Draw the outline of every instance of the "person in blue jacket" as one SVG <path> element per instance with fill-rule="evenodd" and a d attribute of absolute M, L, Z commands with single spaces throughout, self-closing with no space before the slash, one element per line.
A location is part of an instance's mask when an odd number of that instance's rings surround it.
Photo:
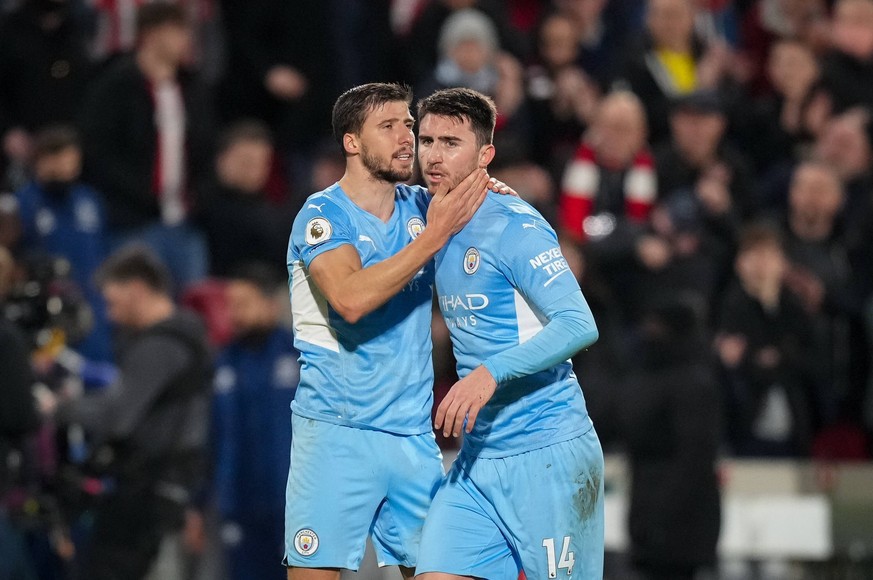
<path fill-rule="evenodd" d="M 280 324 L 281 310 L 278 294 L 286 282 L 275 268 L 260 262 L 240 265 L 229 280 L 226 291 L 228 309 L 234 331 L 234 340 L 218 355 L 214 385 L 214 407 L 213 419 L 215 470 L 214 489 L 230 579 L 273 578 L 277 573 L 277 564 L 283 553 L 285 486 L 288 472 L 291 429 L 289 410 L 299 379 L 298 351 L 293 347 L 293 334 Z"/>
<path fill-rule="evenodd" d="M 91 277 L 107 256 L 106 219 L 101 196 L 95 189 L 80 180 L 82 157 L 79 139 L 75 130 L 65 126 L 54 126 L 45 129 L 36 135 L 34 150 L 34 180 L 16 192 L 22 228 L 21 246 L 24 254 L 42 254 L 62 257 L 69 261 L 71 278 L 79 288 L 93 311 L 93 325 L 85 337 L 71 346 L 89 360 L 107 362 L 112 360 L 111 335 L 104 302 Z"/>

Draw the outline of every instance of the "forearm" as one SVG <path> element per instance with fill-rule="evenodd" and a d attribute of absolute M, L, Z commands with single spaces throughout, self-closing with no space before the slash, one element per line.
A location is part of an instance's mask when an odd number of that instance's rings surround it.
<path fill-rule="evenodd" d="M 498 383 L 543 371 L 567 360 L 578 351 L 594 343 L 598 339 L 599 334 L 589 308 L 581 293 L 568 296 L 562 300 L 562 308 L 557 310 L 549 316 L 550 320 L 541 331 L 528 341 L 485 359 L 483 364 Z"/>
<path fill-rule="evenodd" d="M 445 242 L 434 235 L 429 235 L 426 230 L 420 236 L 392 257 L 376 264 L 350 272 L 339 284 L 330 284 L 334 289 L 328 300 L 336 311 L 348 322 L 353 323 L 377 309 L 402 290 L 412 279 L 433 257 Z"/>

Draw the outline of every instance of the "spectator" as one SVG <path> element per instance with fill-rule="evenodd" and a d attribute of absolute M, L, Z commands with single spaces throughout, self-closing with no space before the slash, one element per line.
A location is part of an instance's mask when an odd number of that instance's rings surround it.
<path fill-rule="evenodd" d="M 197 194 L 208 166 L 212 122 L 209 99 L 198 80 L 180 67 L 190 48 L 191 32 L 184 9 L 177 5 L 158 2 L 141 6 L 138 16 L 138 45 L 134 55 L 120 59 L 100 76 L 87 98 L 82 120 L 86 178 L 105 196 L 113 248 L 132 240 L 140 240 L 151 246 L 169 267 L 179 290 L 207 275 L 208 259 L 204 235 L 191 224 L 191 215 L 198 203 Z"/>
<path fill-rule="evenodd" d="M 787 164 L 791 164 L 809 152 L 816 137 L 830 114 L 830 100 L 826 96 L 826 91 L 819 89 L 820 67 L 815 54 L 807 45 L 796 39 L 781 39 L 773 43 L 766 61 L 766 75 L 772 87 L 771 92 L 755 100 L 747 114 L 735 116 L 745 150 L 756 164 L 756 168 L 762 176 Z"/>
<path fill-rule="evenodd" d="M 633 269 L 634 281 L 629 292 L 633 297 L 629 300 L 631 317 L 635 321 L 652 304 L 656 304 L 677 293 L 693 296 L 707 304 L 716 296 L 723 275 L 722 268 L 729 259 L 728 249 L 706 230 L 704 213 L 699 202 L 690 191 L 680 191 L 657 203 L 653 209 L 648 230 L 636 240 L 636 262 Z"/>
<path fill-rule="evenodd" d="M 262 259 L 274 265 L 282 274 L 290 227 L 294 215 L 290 207 L 276 207 L 267 201 L 265 192 L 274 153 L 271 136 L 266 126 L 257 121 L 242 121 L 228 128 L 220 140 L 216 163 L 217 183 L 209 195 L 210 203 L 203 209 L 202 218 L 209 245 L 213 276 L 225 276 L 242 262 Z"/>
<path fill-rule="evenodd" d="M 545 18 L 539 28 L 537 61 L 526 70 L 527 88 L 526 92 L 531 114 L 531 140 L 539 145 L 531 150 L 532 159 L 550 170 L 554 178 L 559 178 L 560 172 L 571 157 L 583 132 L 591 122 L 600 96 L 600 89 L 587 72 L 576 64 L 579 51 L 579 45 L 573 21 L 559 12 Z"/>
<path fill-rule="evenodd" d="M 72 2 L 67 0 L 26 0 L 17 9 L 0 20 L 0 140 L 2 147 L 0 154 L 0 177 L 6 174 L 9 188 L 16 189 L 23 184 L 34 132 L 48 125 L 73 122 L 91 74 L 91 68 L 86 51 L 84 33 L 73 16 Z M 9 164 L 11 173 L 3 171 L 3 156 Z"/>
<path fill-rule="evenodd" d="M 562 225 L 565 232 L 577 241 L 604 237 L 611 232 L 609 222 L 614 228 L 616 220 L 644 224 L 657 194 L 655 168 L 646 144 L 647 128 L 644 109 L 640 100 L 630 92 L 621 91 L 606 96 L 598 106 L 593 123 L 564 172 L 560 205 Z"/>
<path fill-rule="evenodd" d="M 838 0 L 835 4 L 832 18 L 831 37 L 833 49 L 826 57 L 823 64 L 823 82 L 832 95 L 834 108 L 838 113 L 856 105 L 873 106 L 873 4 L 868 0 Z"/>
<path fill-rule="evenodd" d="M 577 46 L 576 64 L 595 80 L 601 91 L 606 91 L 614 77 L 619 60 L 623 56 L 620 51 L 625 44 L 625 39 L 629 26 L 630 15 L 623 13 L 623 2 L 610 2 L 606 0 L 555 0 L 554 4 L 558 13 L 570 21 Z"/>
<path fill-rule="evenodd" d="M 867 236 L 873 204 L 869 196 L 873 183 L 873 143 L 871 143 L 871 119 L 868 111 L 859 107 L 854 107 L 828 121 L 815 143 L 813 151 L 814 157 L 833 167 L 844 186 L 845 196 L 841 218 L 848 245 L 852 248 Z"/>
<path fill-rule="evenodd" d="M 213 400 L 215 472 L 215 493 L 222 522 L 222 535 L 232 580 L 279 577 L 283 549 L 285 485 L 288 471 L 291 427 L 288 415 L 299 377 L 298 352 L 294 349 L 292 332 L 280 325 L 279 295 L 285 295 L 285 281 L 270 264 L 249 263 L 241 266 L 231 275 L 226 294 L 235 336 L 233 341 L 220 353 L 216 362 L 215 391 Z"/>
<path fill-rule="evenodd" d="M 592 125 L 576 151 L 575 157 L 566 168 L 563 179 L 559 213 L 563 236 L 577 243 L 583 244 L 586 276 L 590 287 L 600 288 L 618 308 L 616 323 L 621 326 L 633 316 L 635 311 L 633 283 L 637 238 L 645 227 L 656 196 L 656 176 L 653 160 L 646 144 L 646 125 L 644 109 L 639 99 L 630 92 L 620 91 L 606 96 L 599 105 Z"/>
<path fill-rule="evenodd" d="M 99 393 L 79 398 L 63 393 L 55 410 L 59 423 L 80 423 L 93 437 L 98 448 L 93 461 L 115 479 L 114 488 L 104 494 L 95 508 L 93 529 L 83 576 L 95 580 L 126 578 L 133 580 L 145 577 L 165 536 L 182 528 L 191 494 L 202 484 L 208 426 L 211 363 L 201 322 L 192 314 L 177 310 L 170 293 L 170 278 L 164 267 L 150 251 L 140 247 L 128 247 L 110 256 L 98 272 L 97 279 L 107 302 L 110 319 L 132 333 L 119 354 L 119 380 Z M 49 400 L 42 407 L 49 413 L 55 405 Z"/>
<path fill-rule="evenodd" d="M 463 87 L 474 89 L 493 98 L 499 111 L 497 134 L 515 117 L 524 100 L 523 72 L 518 59 L 502 51 L 496 26 L 484 13 L 471 8 L 454 12 L 446 19 L 440 30 L 439 43 L 439 60 L 432 72 L 418 88 L 417 93 L 426 96 L 442 88 Z"/>
<path fill-rule="evenodd" d="M 695 34 L 694 27 L 696 8 L 694 0 L 648 0 L 646 15 L 646 33 L 639 43 L 632 43 L 625 62 L 617 80 L 638 95 L 645 105 L 649 128 L 649 137 L 652 143 L 657 143 L 666 138 L 668 131 L 667 119 L 671 99 L 698 89 L 717 89 L 730 77 L 733 55 L 723 42 L 711 42 L 705 45 Z"/>
<path fill-rule="evenodd" d="M 749 87 L 755 97 L 767 94 L 771 89 L 770 81 L 767 77 L 766 63 L 773 44 L 780 40 L 793 39 L 809 48 L 817 55 L 830 45 L 830 28 L 828 20 L 828 2 L 824 0 L 755 0 L 744 13 L 741 26 L 741 50 L 744 60 L 749 68 Z"/>
<path fill-rule="evenodd" d="M 134 50 L 136 46 L 136 15 L 139 8 L 151 0 L 94 0 L 79 9 L 86 11 L 87 19 L 91 25 L 90 52 L 93 59 L 102 65 L 107 64 L 113 59 Z M 213 80 L 219 66 L 221 47 L 218 41 L 217 32 L 219 11 L 216 0 L 175 0 L 187 13 L 193 25 L 195 40 L 192 51 L 185 57 L 189 64 L 196 64 L 209 81 Z"/>
<path fill-rule="evenodd" d="M 733 454 L 740 456 L 807 456 L 811 442 L 815 401 L 813 382 L 817 372 L 823 365 L 810 318 L 783 283 L 789 264 L 784 252 L 781 232 L 772 225 L 753 223 L 741 232 L 735 265 L 737 280 L 723 298 L 717 323 L 716 345 L 725 379 L 728 437 Z"/>
<path fill-rule="evenodd" d="M 298 0 L 291 2 L 284 0 L 219 0 L 226 50 L 225 70 L 217 89 L 222 122 L 229 123 L 250 118 L 260 119 L 275 131 L 280 157 L 292 156 L 290 169 L 300 174 L 291 176 L 295 184 L 302 185 L 308 176 L 308 161 L 304 163 L 304 157 L 293 158 L 295 154 L 308 150 L 326 133 L 330 120 L 330 100 L 342 87 L 334 86 L 336 67 L 341 66 L 337 58 L 335 44 L 331 39 L 331 2 L 319 0 Z"/>
<path fill-rule="evenodd" d="M 425 81 L 440 59 L 442 30 L 449 18 L 458 12 L 473 9 L 486 15 L 490 25 L 497 37 L 493 43 L 506 49 L 517 58 L 523 58 L 526 48 L 523 44 L 523 37 L 513 30 L 509 20 L 505 3 L 497 0 L 429 0 L 413 23 L 410 34 L 406 36 L 405 56 L 404 63 L 407 76 L 415 86 Z"/>
<path fill-rule="evenodd" d="M 722 422 L 719 387 L 712 358 L 708 351 L 708 338 L 702 326 L 702 317 L 695 310 L 695 304 L 674 295 L 670 300 L 650 307 L 642 322 L 640 348 L 637 352 L 638 369 L 624 384 L 623 397 L 634 404 L 622 406 L 621 422 L 631 468 L 631 485 L 628 529 L 630 537 L 630 557 L 642 580 L 692 580 L 697 572 L 717 565 L 716 547 L 720 526 L 720 504 L 716 465 Z"/>
<path fill-rule="evenodd" d="M 753 191 L 753 176 L 751 164 L 741 153 L 726 143 L 724 138 L 728 123 L 723 101 L 716 91 L 696 91 L 675 99 L 669 118 L 672 139 L 669 144 L 664 144 L 656 151 L 659 191 L 663 197 L 679 190 L 693 189 L 709 215 L 725 218 L 730 215 L 748 217 L 757 203 Z"/>
<path fill-rule="evenodd" d="M 90 305 L 93 315 L 93 327 L 84 342 L 72 345 L 87 358 L 99 361 L 110 361 L 112 357 L 110 342 L 111 338 L 104 303 L 99 292 L 93 285 L 92 277 L 107 254 L 104 210 L 101 197 L 92 187 L 80 181 L 81 163 L 81 150 L 77 134 L 71 127 L 58 126 L 46 129 L 37 134 L 34 150 L 34 180 L 17 193 L 23 230 L 21 248 L 27 253 L 37 252 L 66 258 L 72 267 L 71 276 Z"/>
<path fill-rule="evenodd" d="M 786 277 L 786 286 L 797 296 L 814 323 L 822 345 L 821 360 L 825 365 L 821 373 L 823 381 L 819 386 L 817 414 L 820 426 L 828 426 L 839 420 L 860 424 L 857 403 L 861 400 L 864 387 L 857 379 L 863 376 L 863 372 L 852 372 L 864 355 L 863 332 L 860 325 L 863 295 L 859 291 L 840 226 L 839 217 L 844 201 L 842 185 L 833 169 L 819 162 L 806 162 L 795 169 L 790 188 L 787 224 L 786 250 L 790 265 Z M 858 336 L 852 339 L 852 331 Z"/>

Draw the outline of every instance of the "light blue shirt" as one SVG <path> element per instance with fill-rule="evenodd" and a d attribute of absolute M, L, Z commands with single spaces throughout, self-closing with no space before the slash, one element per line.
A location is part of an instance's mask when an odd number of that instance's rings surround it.
<path fill-rule="evenodd" d="M 354 204 L 339 185 L 335 185 L 309 197 L 293 223 L 287 259 L 296 349 L 300 350 L 300 381 L 292 408 L 296 415 L 338 424 L 408 435 L 430 432 L 433 380 L 431 335 L 433 265 L 430 261 L 401 291 L 382 306 L 353 324 L 348 323 L 332 308 L 309 275 L 308 267 L 316 256 L 345 244 L 352 245 L 357 251 L 365 268 L 392 257 L 419 235 L 424 229 L 429 196 L 421 186 L 396 185 L 394 212 L 387 224 Z"/>
<path fill-rule="evenodd" d="M 483 363 L 499 383 L 493 398 L 479 411 L 473 431 L 464 438 L 464 451 L 484 457 L 500 457 L 524 452 L 578 436 L 591 428 L 582 392 L 568 357 L 597 340 L 596 325 L 575 278 L 562 255 L 555 232 L 534 208 L 517 198 L 490 193 L 469 224 L 451 240 L 436 257 L 438 303 L 450 331 L 459 374 L 462 378 Z"/>

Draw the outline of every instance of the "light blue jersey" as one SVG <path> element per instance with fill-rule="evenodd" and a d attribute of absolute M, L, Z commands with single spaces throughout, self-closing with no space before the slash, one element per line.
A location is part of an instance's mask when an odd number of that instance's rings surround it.
<path fill-rule="evenodd" d="M 446 245 L 436 257 L 438 302 L 450 331 L 459 374 L 462 378 L 483 363 L 500 383 L 493 397 L 479 412 L 473 431 L 465 436 L 463 453 L 483 457 L 505 457 L 571 439 L 591 429 L 584 399 L 570 362 L 557 360 L 547 369 L 527 376 L 521 367 L 542 368 L 541 360 L 548 360 L 549 348 L 527 351 L 516 348 L 536 336 L 550 320 L 548 314 L 560 310 L 562 302 L 573 303 L 592 339 L 596 339 L 596 327 L 576 281 L 561 253 L 555 232 L 535 209 L 517 198 L 490 193 L 469 224 Z M 519 357 L 529 359 L 520 364 L 511 364 Z"/>
<path fill-rule="evenodd" d="M 517 199 L 490 195 L 469 223 L 436 257 L 438 300 L 450 330 L 460 376 L 464 376 L 483 364 L 498 382 L 496 392 L 479 412 L 472 432 L 465 436 L 463 448 L 432 502 L 423 531 L 417 573 L 438 572 L 478 578 L 516 578 L 521 570 L 529 578 L 601 579 L 603 568 L 603 457 L 597 435 L 588 416 L 582 392 L 567 357 L 598 338 L 594 320 L 575 279 L 561 253 L 555 232 L 531 206 Z"/>
<path fill-rule="evenodd" d="M 313 259 L 322 253 L 348 243 L 357 250 L 365 268 L 394 256 L 424 230 L 429 194 L 419 186 L 396 185 L 394 212 L 387 224 L 354 204 L 339 185 L 335 185 L 310 197 L 294 221 L 287 257 L 296 348 L 301 352 L 300 382 L 292 408 L 295 415 L 342 425 L 408 435 L 430 432 L 433 374 L 430 329 L 433 279 L 433 266 L 430 262 L 401 291 L 382 306 L 354 324 L 347 323 L 329 304 L 309 275 L 308 268 Z"/>

